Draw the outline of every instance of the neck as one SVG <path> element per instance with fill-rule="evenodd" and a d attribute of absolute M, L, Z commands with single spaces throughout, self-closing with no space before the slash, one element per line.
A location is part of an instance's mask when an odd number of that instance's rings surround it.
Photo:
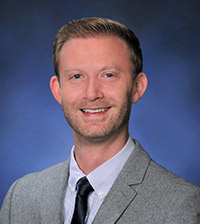
<path fill-rule="evenodd" d="M 75 158 L 77 163 L 80 169 L 87 175 L 99 166 L 111 158 L 121 150 L 126 143 L 129 135 L 128 130 L 125 132 L 116 134 L 107 139 L 100 141 L 91 141 L 78 135 L 74 133 L 74 142 L 75 148 L 74 146 Z"/>

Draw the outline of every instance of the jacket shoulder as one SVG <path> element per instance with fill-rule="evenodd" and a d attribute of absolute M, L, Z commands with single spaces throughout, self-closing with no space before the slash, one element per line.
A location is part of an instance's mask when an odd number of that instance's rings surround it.
<path fill-rule="evenodd" d="M 15 181 L 10 188 L 5 198 L 1 209 L 0 216 L 0 223 L 35 223 L 34 220 L 40 220 L 41 212 L 49 213 L 51 212 L 51 208 L 60 211 L 60 206 L 63 199 L 65 188 L 67 183 L 68 171 L 68 166 L 69 160 L 67 160 L 58 164 L 41 171 L 29 174 Z M 58 218 L 61 214 L 55 214 L 54 217 Z M 9 221 L 12 220 L 13 222 Z"/>
<path fill-rule="evenodd" d="M 126 220 L 130 219 L 132 223 L 143 223 L 151 221 L 150 223 L 166 223 L 164 224 L 181 223 L 196 224 L 199 219 L 200 209 L 200 188 L 192 184 L 166 169 L 154 161 L 137 141 L 136 146 L 130 158 L 120 176 L 117 186 L 125 181 L 133 190 L 136 195 L 134 199 L 125 212 L 121 220 L 125 223 L 130 223 Z M 133 222 L 133 220 L 137 220 L 137 222 Z"/>
<path fill-rule="evenodd" d="M 49 184 L 52 180 L 56 179 L 57 180 L 61 178 L 59 177 L 65 174 L 66 175 L 65 171 L 68 169 L 68 161 L 64 161 L 62 162 L 45 169 L 44 170 L 33 173 L 28 174 L 21 178 L 17 180 L 17 183 L 22 185 L 31 184 L 36 185 Z"/>
<path fill-rule="evenodd" d="M 168 191 L 175 192 L 176 194 L 179 192 L 195 192 L 199 192 L 200 194 L 200 188 L 197 186 L 192 184 L 186 180 L 182 178 L 171 172 L 154 161 L 152 159 L 151 161 L 147 171 L 146 175 L 147 181 L 151 179 L 151 182 L 153 186 L 156 185 L 158 189 L 162 189 Z"/>
<path fill-rule="evenodd" d="M 141 197 L 145 199 L 147 206 L 149 202 L 149 207 L 152 212 L 156 209 L 161 211 L 158 213 L 163 217 L 164 223 L 168 224 L 175 223 L 196 223 L 199 217 L 200 211 L 200 188 L 192 184 L 173 173 L 163 167 L 154 161 L 152 159 L 144 177 L 143 181 L 141 185 L 136 186 L 138 193 Z"/>

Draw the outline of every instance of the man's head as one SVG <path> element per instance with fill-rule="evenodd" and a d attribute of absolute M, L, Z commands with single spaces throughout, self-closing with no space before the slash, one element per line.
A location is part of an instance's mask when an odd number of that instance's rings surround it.
<path fill-rule="evenodd" d="M 104 18 L 90 17 L 92 18 L 83 18 L 78 20 L 74 20 L 66 24 L 60 28 L 55 38 L 53 55 L 54 69 L 56 75 L 59 79 L 59 60 L 60 52 L 65 42 L 71 39 L 76 38 L 82 38 L 93 37 L 99 35 L 103 35 L 114 36 L 118 37 L 123 40 L 124 40 L 128 47 L 130 54 L 130 59 L 133 65 L 134 70 L 133 75 L 134 77 L 142 71 L 143 64 L 142 63 L 142 52 L 140 46 L 139 40 L 132 31 L 119 22 Z"/>
<path fill-rule="evenodd" d="M 147 79 L 145 74 L 141 72 L 142 68 L 142 55 L 138 40 L 132 32 L 122 25 L 117 22 L 105 19 L 90 18 L 76 21 L 73 21 L 59 30 L 54 46 L 54 59 L 56 75 L 51 78 L 50 85 L 53 95 L 62 107 L 66 118 L 73 130 L 74 138 L 82 138 L 92 141 L 101 141 L 111 138 L 115 138 L 120 135 L 128 136 L 128 122 L 132 103 L 136 103 L 143 95 L 147 86 Z"/>

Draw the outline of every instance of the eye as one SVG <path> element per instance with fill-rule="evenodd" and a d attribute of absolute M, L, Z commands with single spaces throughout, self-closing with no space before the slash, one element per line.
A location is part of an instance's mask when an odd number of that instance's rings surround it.
<path fill-rule="evenodd" d="M 112 73 L 107 73 L 106 72 L 105 77 L 110 78 L 114 76 Z"/>
<path fill-rule="evenodd" d="M 77 74 L 76 74 L 72 76 L 72 79 L 80 79 L 82 76 L 83 75 Z"/>

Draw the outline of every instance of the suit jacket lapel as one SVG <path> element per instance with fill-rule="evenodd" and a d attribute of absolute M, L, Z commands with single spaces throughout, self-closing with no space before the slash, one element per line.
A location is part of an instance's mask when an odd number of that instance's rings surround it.
<path fill-rule="evenodd" d="M 93 222 L 94 223 L 104 223 L 105 219 L 107 223 L 112 224 L 116 222 L 127 208 L 129 204 L 133 201 L 137 194 L 137 191 L 133 187 L 141 183 L 142 183 L 143 178 L 150 162 L 150 158 L 148 154 L 144 151 L 138 142 L 136 140 L 136 145 L 134 151 L 130 156 L 124 167 L 117 178 L 112 187 L 101 206 Z"/>

